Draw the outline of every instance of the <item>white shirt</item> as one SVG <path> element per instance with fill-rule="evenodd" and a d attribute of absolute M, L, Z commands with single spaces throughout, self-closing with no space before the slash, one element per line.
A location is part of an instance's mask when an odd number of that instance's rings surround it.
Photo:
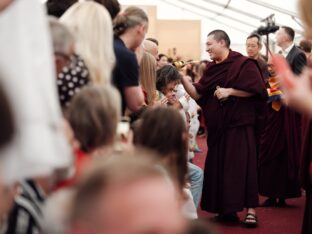
<path fill-rule="evenodd" d="M 282 50 L 282 53 L 283 57 L 287 58 L 285 57 L 287 57 L 289 53 L 295 45 L 293 42 L 289 47 L 284 50 Z"/>

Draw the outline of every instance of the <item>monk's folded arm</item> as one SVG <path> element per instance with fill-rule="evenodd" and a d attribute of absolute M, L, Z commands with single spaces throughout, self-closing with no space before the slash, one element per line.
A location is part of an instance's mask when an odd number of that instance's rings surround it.
<path fill-rule="evenodd" d="M 194 85 L 190 82 L 189 81 L 186 76 L 183 76 L 182 79 L 182 83 L 186 91 L 194 100 L 198 100 L 201 96 L 197 91 Z"/>
<path fill-rule="evenodd" d="M 254 96 L 254 94 L 244 91 L 236 89 L 231 88 L 230 91 L 230 96 L 243 97 L 249 97 Z"/>

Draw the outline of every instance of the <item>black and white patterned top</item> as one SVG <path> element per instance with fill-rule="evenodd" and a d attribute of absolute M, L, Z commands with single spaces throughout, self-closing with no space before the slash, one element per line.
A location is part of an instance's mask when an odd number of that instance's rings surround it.
<path fill-rule="evenodd" d="M 4 233 L 7 234 L 37 234 L 41 233 L 42 229 L 42 208 L 45 199 L 45 195 L 43 191 L 39 185 L 32 180 L 26 180 L 21 183 L 21 194 L 15 197 L 14 205 L 8 217 L 7 222 L 7 228 Z"/>
<path fill-rule="evenodd" d="M 89 83 L 89 72 L 82 58 L 81 58 L 77 55 L 73 55 L 70 60 L 70 64 L 68 66 L 64 67 L 62 72 L 58 74 L 57 80 L 57 84 L 59 96 L 59 98 L 62 108 L 64 108 L 68 106 L 73 96 L 81 90 L 81 88 Z"/>

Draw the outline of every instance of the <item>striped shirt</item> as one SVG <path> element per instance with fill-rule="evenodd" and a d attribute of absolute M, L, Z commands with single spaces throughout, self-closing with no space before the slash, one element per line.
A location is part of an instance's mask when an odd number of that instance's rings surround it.
<path fill-rule="evenodd" d="M 44 193 L 40 188 L 34 181 L 30 180 L 22 181 L 21 187 L 23 192 L 15 198 L 14 206 L 9 215 L 7 222 L 7 227 L 6 234 L 37 234 L 41 233 L 42 213 L 41 209 L 44 201 Z"/>

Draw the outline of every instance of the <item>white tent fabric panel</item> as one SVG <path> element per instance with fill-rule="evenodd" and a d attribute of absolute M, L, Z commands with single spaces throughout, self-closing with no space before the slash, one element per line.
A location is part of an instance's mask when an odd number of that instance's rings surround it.
<path fill-rule="evenodd" d="M 218 28 L 223 29 L 228 32 L 231 38 L 233 45 L 242 45 L 244 42 L 247 35 L 262 25 L 265 25 L 260 20 L 265 18 L 272 14 L 275 14 L 276 25 L 286 25 L 295 29 L 297 36 L 302 36 L 303 29 L 299 17 L 296 0 L 274 0 L 276 1 L 265 0 L 195 0 L 119 0 L 120 4 L 131 5 L 158 5 L 158 18 L 163 19 L 200 19 L 202 22 L 202 42 L 204 43 L 207 33 L 212 30 Z M 296 21 L 291 16 L 270 8 L 271 6 L 276 7 L 289 12 L 297 16 Z M 259 2 L 269 5 L 265 7 L 253 2 Z"/>

